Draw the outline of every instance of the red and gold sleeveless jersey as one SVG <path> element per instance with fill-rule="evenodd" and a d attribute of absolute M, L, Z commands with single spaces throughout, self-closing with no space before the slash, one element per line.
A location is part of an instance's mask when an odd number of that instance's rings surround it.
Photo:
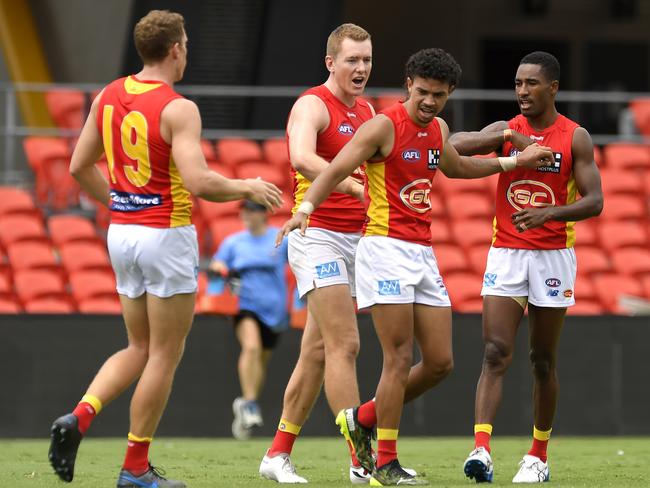
<path fill-rule="evenodd" d="M 412 121 L 402 103 L 398 103 L 380 112 L 392 121 L 394 128 L 394 143 L 392 151 L 384 161 L 378 162 L 368 161 L 366 169 L 368 210 L 364 231 L 364 236 L 381 235 L 429 246 L 431 245 L 431 206 L 429 198 L 433 179 L 436 175 L 443 146 L 443 141 L 439 123 L 436 118 L 426 127 L 418 126 Z"/>
<path fill-rule="evenodd" d="M 342 148 L 351 140 L 356 130 L 366 121 L 373 117 L 373 113 L 367 101 L 357 98 L 354 107 L 348 107 L 332 94 L 324 84 L 305 91 L 301 96 L 314 95 L 321 99 L 327 107 L 330 121 L 328 126 L 317 138 L 316 153 L 330 163 Z M 365 218 L 365 209 L 362 203 L 353 197 L 345 194 L 334 192 L 310 215 L 309 226 L 327 229 L 338 232 L 351 233 L 360 232 Z M 295 204 L 293 210 L 293 214 L 302 202 L 304 195 L 311 184 L 309 180 L 292 168 L 294 200 Z M 360 183 L 364 184 L 362 171 L 353 175 Z M 289 137 L 287 133 L 287 144 L 289 148 Z"/>
<path fill-rule="evenodd" d="M 496 212 L 492 245 L 496 247 L 547 250 L 573 247 L 575 240 L 574 222 L 549 221 L 540 227 L 519 233 L 511 221 L 511 215 L 515 212 L 528 207 L 540 207 L 550 205 L 559 206 L 569 204 L 576 200 L 577 189 L 573 171 L 572 148 L 573 132 L 580 125 L 559 114 L 554 124 L 542 131 L 534 130 L 523 115 L 519 115 L 507 122 L 510 128 L 532 138 L 535 142 L 551 148 L 555 158 L 552 166 L 533 169 L 519 169 L 499 174 L 496 198 Z M 518 152 L 509 141 L 503 145 L 503 155 L 513 155 Z"/>
<path fill-rule="evenodd" d="M 114 81 L 105 88 L 100 99 L 97 122 L 103 141 L 109 174 L 111 222 L 122 224 L 134 224 L 162 228 L 190 225 L 192 206 L 189 193 L 185 188 L 171 153 L 171 147 L 162 137 L 160 131 L 161 112 L 169 102 L 182 97 L 164 82 L 139 80 L 133 75 Z"/>

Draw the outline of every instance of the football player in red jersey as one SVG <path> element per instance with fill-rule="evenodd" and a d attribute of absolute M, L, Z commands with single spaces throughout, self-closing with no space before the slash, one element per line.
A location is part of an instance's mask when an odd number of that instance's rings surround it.
<path fill-rule="evenodd" d="M 451 324 L 450 302 L 431 247 L 431 208 L 428 196 L 433 178 L 439 168 L 446 176 L 460 178 L 477 178 L 523 166 L 532 168 L 548 164 L 552 155 L 549 150 L 534 144 L 518 156 L 482 160 L 459 156 L 451 145 L 446 143 L 449 131 L 445 121 L 435 116 L 442 110 L 460 75 L 460 68 L 451 55 L 440 49 L 426 49 L 411 55 L 406 66 L 407 101 L 391 106 L 363 125 L 327 168 L 312 184 L 293 218 L 282 227 L 284 235 L 296 228 L 306 230 L 308 218 L 340 182 L 366 161 L 368 206 L 366 222 L 356 255 L 357 277 L 357 298 L 359 308 L 370 308 L 383 353 L 382 375 L 376 391 L 376 400 L 344 412 L 346 419 L 356 430 L 359 425 L 370 428 L 359 413 L 363 408 L 376 409 L 378 447 L 376 464 L 373 468 L 370 484 L 375 486 L 428 484 L 425 480 L 404 471 L 397 458 L 397 437 L 403 403 L 420 395 L 439 380 L 433 381 L 429 369 L 411 365 L 414 337 L 422 352 L 422 364 L 435 363 L 447 373 L 452 369 Z"/>
<path fill-rule="evenodd" d="M 136 24 L 134 31 L 135 45 L 144 65 L 138 74 L 118 79 L 104 88 L 94 101 L 71 160 L 70 171 L 85 191 L 112 211 L 107 240 L 128 336 L 128 346 L 110 357 L 102 366 L 74 411 L 54 421 L 49 455 L 50 463 L 63 481 L 72 481 L 76 456 L 81 439 L 100 410 L 137 380 L 131 403 L 127 453 L 117 483 L 118 488 L 141 487 L 173 488 L 186 486 L 183 482 L 165 479 L 149 462 L 148 450 L 169 396 L 175 371 L 183 353 L 186 336 L 192 323 L 197 285 L 198 251 L 196 232 L 190 221 L 191 209 L 190 193 L 212 201 L 251 199 L 269 208 L 281 206 L 280 190 L 272 184 L 259 180 L 231 180 L 209 170 L 200 149 L 201 121 L 197 105 L 174 92 L 173 85 L 183 77 L 187 56 L 187 39 L 182 15 L 166 11 L 151 11 Z M 108 162 L 109 182 L 95 165 L 104 151 Z"/>
<path fill-rule="evenodd" d="M 307 481 L 296 473 L 290 457 L 294 443 L 323 385 L 329 405 L 335 415 L 341 410 L 360 403 L 356 374 L 356 358 L 360 346 L 354 306 L 354 257 L 365 215 L 363 204 L 363 176 L 358 173 L 345 180 L 312 217 L 306 234 L 292 233 L 288 239 L 288 259 L 296 278 L 299 295 L 307 299 L 308 315 L 301 345 L 300 355 L 285 391 L 282 415 L 274 439 L 260 465 L 259 472 L 263 477 L 283 483 L 302 483 Z M 348 143 L 360 125 L 375 114 L 369 103 L 361 98 L 372 68 L 372 46 L 369 32 L 354 24 L 347 23 L 339 26 L 328 37 L 325 62 L 329 75 L 325 83 L 307 90 L 295 102 L 288 119 L 286 136 L 294 183 L 294 213 L 311 183 L 328 165 L 344 145 Z M 369 475 L 353 454 L 349 474 L 352 482 L 367 482 Z"/>
<path fill-rule="evenodd" d="M 556 409 L 558 390 L 556 367 L 558 345 L 567 307 L 573 305 L 576 268 L 574 222 L 598 215 L 602 211 L 603 199 L 598 168 L 595 164 L 591 137 L 585 129 L 557 112 L 554 100 L 559 88 L 560 66 L 555 56 L 545 52 L 534 52 L 522 58 L 515 77 L 515 91 L 521 114 L 508 121 L 494 122 L 478 132 L 456 134 L 449 139 L 460 154 L 486 154 L 496 150 L 510 156 L 537 142 L 550 147 L 554 154 L 553 164 L 548 167 L 533 169 L 519 169 L 499 176 L 496 198 L 495 230 L 487 262 L 483 285 L 483 336 L 485 345 L 482 371 L 477 387 L 475 405 L 475 447 L 464 464 L 465 474 L 479 482 L 492 480 L 493 470 L 489 444 L 493 421 L 502 396 L 503 377 L 511 362 L 517 330 L 527 305 L 529 314 L 530 359 L 534 378 L 534 419 L 532 447 L 524 457 L 512 482 L 519 483 L 543 482 L 548 480 L 547 446 Z"/>

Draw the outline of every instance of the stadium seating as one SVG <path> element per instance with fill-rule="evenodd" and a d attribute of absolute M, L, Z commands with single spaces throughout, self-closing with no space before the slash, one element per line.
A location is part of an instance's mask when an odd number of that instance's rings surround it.
<path fill-rule="evenodd" d="M 263 155 L 260 147 L 254 140 L 245 139 L 225 138 L 216 142 L 217 157 L 220 161 L 228 166 L 235 168 L 241 163 L 247 161 L 258 161 L 263 159 Z"/>
<path fill-rule="evenodd" d="M 643 178 L 640 178 L 639 172 L 635 170 L 624 170 L 612 168 L 607 168 L 599 170 L 601 174 L 602 188 L 606 199 L 611 195 L 618 194 L 642 194 L 644 191 L 644 183 Z M 608 205 L 608 200 L 605 205 Z"/>
<path fill-rule="evenodd" d="M 237 296 L 230 293 L 227 286 L 222 294 L 212 295 L 206 294 L 201 296 L 199 306 L 201 313 L 208 314 L 213 314 L 233 316 L 239 311 L 239 301 Z"/>
<path fill-rule="evenodd" d="M 612 256 L 612 262 L 616 271 L 621 274 L 631 276 L 637 276 L 645 274 L 650 274 L 650 249 L 647 247 L 629 247 L 627 248 L 615 250 Z"/>
<path fill-rule="evenodd" d="M 8 260 L 14 272 L 29 269 L 33 269 L 37 268 L 42 269 L 46 268 L 61 273 L 60 266 L 56 258 L 54 250 L 50 244 L 46 242 L 31 242 L 16 242 L 9 246 L 7 250 Z"/>
<path fill-rule="evenodd" d="M 591 275 L 597 273 L 611 272 L 611 263 L 606 253 L 600 247 L 584 246 L 582 245 L 575 248 L 577 260 L 577 265 L 578 273 L 581 274 Z"/>
<path fill-rule="evenodd" d="M 81 128 L 83 124 L 86 110 L 86 99 L 85 95 L 82 91 L 74 90 L 54 90 L 45 92 L 45 101 L 49 112 L 52 118 L 58 127 L 64 128 L 77 129 Z"/>
<path fill-rule="evenodd" d="M 27 214 L 31 216 L 38 217 L 41 215 L 30 193 L 20 188 L 5 186 L 0 186 L 0 217 L 5 215 L 14 214 Z"/>
<path fill-rule="evenodd" d="M 201 216 L 208 224 L 214 220 L 224 217 L 234 217 L 239 215 L 240 207 L 241 203 L 239 201 L 219 202 L 212 202 L 202 199 L 198 199 L 198 206 Z"/>
<path fill-rule="evenodd" d="M 452 309 L 457 312 L 464 313 L 481 313 L 483 308 L 483 299 L 480 295 L 478 297 L 467 299 L 459 303 L 452 303 Z"/>
<path fill-rule="evenodd" d="M 642 288 L 645 298 L 646 298 L 650 300 L 650 275 L 646 275 L 641 278 Z"/>
<path fill-rule="evenodd" d="M 640 133 L 646 136 L 650 136 L 650 98 L 633 99 L 630 103 L 630 107 L 637 127 Z"/>
<path fill-rule="evenodd" d="M 493 227 L 491 219 L 484 218 L 482 219 L 469 219 L 456 221 L 452 221 L 451 226 L 452 234 L 455 242 L 466 250 L 477 245 L 484 245 L 487 249 L 490 245 L 493 234 Z"/>
<path fill-rule="evenodd" d="M 429 200 L 431 208 L 431 214 L 433 218 L 446 218 L 447 214 L 445 205 L 443 202 L 442 196 L 432 191 L 429 195 Z"/>
<path fill-rule="evenodd" d="M 38 218 L 19 215 L 7 215 L 0 218 L 0 244 L 6 249 L 12 244 L 21 241 L 34 241 L 49 242 L 43 222 Z"/>
<path fill-rule="evenodd" d="M 598 236 L 596 230 L 596 226 L 589 220 L 577 222 L 574 227 L 576 234 L 576 241 L 577 245 L 582 246 L 598 246 Z"/>
<path fill-rule="evenodd" d="M 624 221 L 618 222 L 614 221 L 612 222 L 601 222 L 598 227 L 599 240 L 602 248 L 606 251 L 611 253 L 615 249 L 623 247 L 640 246 L 648 246 L 648 233 L 646 227 L 643 223 L 632 221 L 628 222 Z"/>
<path fill-rule="evenodd" d="M 604 150 L 604 156 L 606 167 L 614 169 L 629 169 L 633 168 L 642 169 L 650 169 L 650 148 L 646 145 L 621 142 L 622 143 L 613 143 L 606 146 Z"/>
<path fill-rule="evenodd" d="M 468 254 L 469 261 L 470 267 L 474 273 L 478 274 L 481 276 L 484 274 L 489 250 L 489 246 L 487 245 L 479 244 L 469 249 Z"/>
<path fill-rule="evenodd" d="M 643 200 L 634 195 L 611 195 L 607 196 L 602 212 L 598 220 L 601 221 L 615 221 L 636 219 L 641 220 L 646 218 L 647 212 Z"/>
<path fill-rule="evenodd" d="M 448 222 L 446 219 L 434 218 L 431 225 L 431 234 L 434 251 L 439 243 L 448 243 L 452 242 L 450 229 L 449 228 Z"/>
<path fill-rule="evenodd" d="M 602 274 L 594 277 L 593 281 L 595 292 L 604 308 L 608 313 L 626 313 L 622 310 L 618 307 L 618 300 L 621 295 L 630 295 L 639 297 L 643 296 L 643 293 L 640 282 L 634 278 L 611 273 L 612 274 Z"/>
<path fill-rule="evenodd" d="M 244 229 L 244 226 L 239 217 L 224 217 L 213 221 L 209 225 L 211 236 L 210 255 L 214 254 L 225 238 Z"/>
<path fill-rule="evenodd" d="M 24 307 L 26 313 L 57 314 L 65 314 L 72 313 L 76 310 L 67 299 L 63 298 L 47 297 L 49 298 L 39 298 L 26 302 Z"/>
<path fill-rule="evenodd" d="M 598 299 L 592 280 L 587 275 L 582 275 L 577 277 L 574 287 L 574 294 L 576 302 L 584 300 L 597 301 Z"/>
<path fill-rule="evenodd" d="M 444 175 L 440 174 L 435 177 L 432 187 L 437 191 L 439 190 L 446 195 L 454 195 L 460 193 L 475 192 L 487 196 L 491 196 L 486 194 L 490 191 L 490 184 L 487 178 L 466 179 L 458 178 L 449 178 Z"/>
<path fill-rule="evenodd" d="M 457 245 L 451 244 L 439 244 L 434 247 L 434 252 L 438 265 L 440 271 L 444 280 L 451 272 L 466 272 L 470 271 L 470 268 L 464 253 Z"/>
<path fill-rule="evenodd" d="M 594 159 L 598 167 L 602 169 L 603 167 L 604 162 L 603 157 L 603 150 L 598 146 L 594 145 L 593 149 L 594 151 Z"/>
<path fill-rule="evenodd" d="M 574 306 L 568 308 L 567 315 L 601 315 L 606 312 L 605 308 L 599 302 L 595 300 L 583 299 L 577 299 L 577 300 Z"/>
<path fill-rule="evenodd" d="M 290 164 L 288 151 L 286 141 L 284 138 L 278 138 L 276 139 L 268 139 L 262 143 L 262 151 L 265 160 L 280 171 L 289 172 Z"/>
<path fill-rule="evenodd" d="M 78 304 L 86 300 L 94 298 L 106 298 L 113 299 L 117 298 L 116 285 L 113 273 L 107 271 L 89 270 L 82 270 L 71 272 L 69 277 L 71 292 L 74 299 Z"/>
<path fill-rule="evenodd" d="M 50 236 L 55 246 L 59 247 L 70 242 L 79 241 L 98 241 L 99 237 L 91 220 L 80 216 L 74 215 L 61 214 L 52 216 L 48 220 L 47 225 Z"/>
<path fill-rule="evenodd" d="M 31 270 L 19 271 L 14 274 L 14 281 L 15 289 L 19 299 L 24 303 L 39 298 L 52 298 L 67 299 L 68 295 L 64 282 L 60 274 L 52 270 L 40 270 Z"/>
<path fill-rule="evenodd" d="M 288 173 L 280 172 L 277 167 L 272 166 L 265 161 L 261 160 L 262 161 L 244 161 L 239 164 L 236 169 L 236 173 L 239 178 L 243 179 L 260 177 L 264 180 L 274 184 L 284 190 L 288 190 L 291 184 Z"/>
<path fill-rule="evenodd" d="M 200 144 L 202 152 L 205 158 L 208 165 L 214 164 L 218 162 L 216 154 L 215 148 L 212 142 L 206 139 L 201 139 Z"/>
<path fill-rule="evenodd" d="M 374 104 L 371 100 L 376 112 L 383 110 L 398 102 L 403 102 L 405 97 L 401 94 L 384 94 L 376 97 Z"/>
<path fill-rule="evenodd" d="M 62 264 L 68 273 L 88 269 L 110 270 L 111 269 L 107 251 L 105 245 L 98 243 L 76 242 L 72 242 L 62 246 L 59 250 Z"/>
<path fill-rule="evenodd" d="M 493 201 L 488 198 L 484 193 L 463 192 L 461 193 L 455 193 L 446 197 L 445 201 L 448 214 L 453 220 L 460 219 L 473 219 L 471 218 L 483 219 L 490 224 L 495 213 Z"/>
<path fill-rule="evenodd" d="M 22 310 L 20 304 L 12 300 L 3 298 L 0 297 L 0 314 L 19 314 Z"/>
<path fill-rule="evenodd" d="M 456 309 L 462 304 L 468 301 L 475 301 L 478 297 L 480 300 L 480 294 L 483 280 L 481 275 L 468 272 L 459 272 L 443 275 L 444 282 L 448 292 L 453 308 Z"/>

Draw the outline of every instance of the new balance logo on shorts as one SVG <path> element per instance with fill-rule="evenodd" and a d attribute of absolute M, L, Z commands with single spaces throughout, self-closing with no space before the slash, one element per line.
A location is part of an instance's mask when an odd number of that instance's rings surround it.
<path fill-rule="evenodd" d="M 318 279 L 322 279 L 336 276 L 340 276 L 341 272 L 340 271 L 339 264 L 336 262 L 327 262 L 329 263 L 324 263 L 316 266 L 316 273 Z"/>
<path fill-rule="evenodd" d="M 497 274 L 491 273 L 485 273 L 484 277 L 484 281 L 483 283 L 485 287 L 491 287 L 495 286 L 497 277 Z"/>
<path fill-rule="evenodd" d="M 379 295 L 400 295 L 401 293 L 399 280 L 378 280 L 378 291 Z"/>

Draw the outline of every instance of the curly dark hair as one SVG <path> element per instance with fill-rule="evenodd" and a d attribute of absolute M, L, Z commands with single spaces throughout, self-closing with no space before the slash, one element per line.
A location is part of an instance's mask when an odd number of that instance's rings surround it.
<path fill-rule="evenodd" d="M 459 82 L 462 71 L 459 65 L 451 55 L 442 49 L 438 48 L 428 48 L 419 51 L 410 56 L 406 64 L 406 76 L 412 80 L 417 76 L 422 78 L 433 79 L 448 83 L 451 86 L 457 86 Z"/>
<path fill-rule="evenodd" d="M 526 55 L 521 59 L 520 64 L 530 64 L 539 65 L 543 74 L 547 79 L 549 81 L 560 81 L 560 64 L 556 57 L 547 52 L 541 51 L 536 51 Z"/>

